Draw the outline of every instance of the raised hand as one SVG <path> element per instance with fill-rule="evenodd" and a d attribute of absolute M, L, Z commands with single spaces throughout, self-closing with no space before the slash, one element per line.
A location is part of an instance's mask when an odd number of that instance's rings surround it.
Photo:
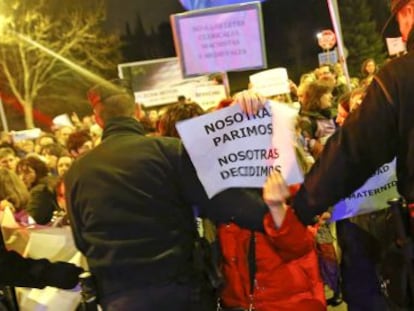
<path fill-rule="evenodd" d="M 259 110 L 262 109 L 266 101 L 266 98 L 265 98 L 251 90 L 246 90 L 236 94 L 234 97 L 234 102 L 240 105 L 240 106 L 243 111 L 244 112 L 249 115 L 256 115 Z"/>
<path fill-rule="evenodd" d="M 275 223 L 276 227 L 280 227 L 282 223 L 285 216 L 287 207 L 285 204 L 286 199 L 290 196 L 288 188 L 280 172 L 275 171 L 270 174 L 265 183 L 263 189 L 263 198 L 269 208 L 271 214 Z"/>

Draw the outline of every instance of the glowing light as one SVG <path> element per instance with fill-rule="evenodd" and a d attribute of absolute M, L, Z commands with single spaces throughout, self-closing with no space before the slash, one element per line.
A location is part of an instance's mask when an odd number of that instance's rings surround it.
<path fill-rule="evenodd" d="M 12 33 L 18 38 L 23 41 L 39 49 L 49 55 L 59 60 L 78 73 L 82 75 L 92 81 L 96 84 L 99 84 L 108 88 L 116 90 L 120 88 L 119 87 L 110 82 L 96 74 L 88 70 L 68 59 L 64 57 L 50 49 L 37 42 L 33 40 L 29 37 L 20 33 L 13 31 Z"/>
<path fill-rule="evenodd" d="M 5 16 L 1 14 L 0 15 L 0 35 L 1 35 L 5 32 L 7 24 L 9 24 L 10 20 L 10 19 Z"/>

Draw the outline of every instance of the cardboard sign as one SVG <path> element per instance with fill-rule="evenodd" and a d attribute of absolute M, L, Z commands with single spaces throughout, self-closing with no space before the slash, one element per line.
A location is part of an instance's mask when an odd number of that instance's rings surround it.
<path fill-rule="evenodd" d="M 266 59 L 261 8 L 259 1 L 242 5 L 222 6 L 215 8 L 192 11 L 171 16 L 171 22 L 173 30 L 176 52 L 180 59 L 183 76 L 187 77 L 210 73 L 266 68 Z"/>
<path fill-rule="evenodd" d="M 282 94 L 290 93 L 288 74 L 286 68 L 275 68 L 273 69 L 267 70 L 251 75 L 249 78 L 253 90 L 259 94 L 266 97 Z"/>
<path fill-rule="evenodd" d="M 226 92 L 224 85 L 200 85 L 193 88 L 192 96 L 190 97 L 193 101 L 197 103 L 205 110 L 217 106 L 219 102 L 227 97 Z"/>
<path fill-rule="evenodd" d="M 67 126 L 74 127 L 74 126 L 68 114 L 62 114 L 57 116 L 52 120 L 52 121 L 55 126 L 59 128 L 59 127 L 63 127 Z"/>
<path fill-rule="evenodd" d="M 331 220 L 334 221 L 351 217 L 377 211 L 388 207 L 387 201 L 391 199 L 399 196 L 396 186 L 397 185 L 396 168 L 396 160 L 394 159 L 393 161 L 384 165 L 377 170 L 374 175 L 367 180 L 364 185 L 353 193 L 347 198 L 336 204 L 332 212 Z"/>
<path fill-rule="evenodd" d="M 397 37 L 395 38 L 386 38 L 386 43 L 389 55 L 391 56 L 406 52 L 406 44 L 403 42 L 402 37 Z"/>
<path fill-rule="evenodd" d="M 318 54 L 318 58 L 319 66 L 325 65 L 328 64 L 334 64 L 338 62 L 338 53 L 336 49 L 335 50 L 327 52 L 320 53 Z"/>
<path fill-rule="evenodd" d="M 41 134 L 42 132 L 40 128 L 35 128 L 31 129 L 18 131 L 12 131 L 11 134 L 12 138 L 14 142 L 19 142 L 23 140 L 30 140 L 38 138 Z"/>
<path fill-rule="evenodd" d="M 210 103 L 216 99 L 216 94 L 212 97 L 206 96 L 195 96 L 196 89 L 216 83 L 215 77 L 219 77 L 222 82 L 219 89 L 224 89 L 225 94 L 223 98 L 227 97 L 228 88 L 228 81 L 226 73 L 215 73 L 212 75 L 206 75 L 188 79 L 183 79 L 180 64 L 178 58 L 174 57 L 172 58 L 167 58 L 120 64 L 118 66 L 118 71 L 121 78 L 129 80 L 134 93 L 136 102 L 141 104 L 146 108 L 173 103 L 177 102 L 177 98 L 182 95 L 198 103 L 203 107 L 210 106 Z M 217 93 L 217 89 L 213 92 Z"/>
<path fill-rule="evenodd" d="M 268 101 L 265 107 L 255 116 L 249 116 L 242 112 L 238 104 L 218 111 L 180 122 L 176 126 L 185 147 L 196 169 L 199 178 L 207 194 L 210 198 L 221 191 L 233 187 L 262 187 L 267 177 L 272 171 L 276 170 L 281 172 L 288 184 L 303 182 L 303 176 L 296 159 L 295 150 L 294 126 L 297 112 L 285 104 Z"/>

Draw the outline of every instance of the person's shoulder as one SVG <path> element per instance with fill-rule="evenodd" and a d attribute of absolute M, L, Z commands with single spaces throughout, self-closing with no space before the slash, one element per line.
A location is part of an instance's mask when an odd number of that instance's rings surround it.
<path fill-rule="evenodd" d="M 152 140 L 153 142 L 158 144 L 162 146 L 169 147 L 173 147 L 175 148 L 180 146 L 181 144 L 181 140 L 178 138 L 174 137 L 156 136 L 147 136 L 149 140 Z"/>
<path fill-rule="evenodd" d="M 385 64 L 381 67 L 377 74 L 378 75 L 380 76 L 385 74 L 385 75 L 393 73 L 395 73 L 396 69 L 402 70 L 404 72 L 410 70 L 408 69 L 414 66 L 414 51 L 410 51 L 404 55 L 394 58 L 390 60 Z"/>

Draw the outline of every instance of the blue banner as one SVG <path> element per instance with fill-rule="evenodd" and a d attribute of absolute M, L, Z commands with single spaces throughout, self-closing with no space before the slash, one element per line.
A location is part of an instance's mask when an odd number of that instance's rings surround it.
<path fill-rule="evenodd" d="M 194 10 L 208 8 L 227 5 L 238 4 L 252 2 L 251 0 L 180 0 L 180 3 L 188 10 Z M 263 2 L 266 0 L 261 0 L 259 1 Z"/>

